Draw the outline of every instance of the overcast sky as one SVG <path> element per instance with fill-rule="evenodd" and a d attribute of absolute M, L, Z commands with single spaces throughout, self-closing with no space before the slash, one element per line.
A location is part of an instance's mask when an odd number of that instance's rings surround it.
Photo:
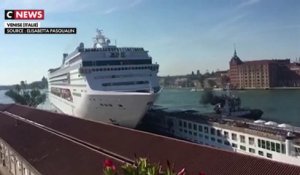
<path fill-rule="evenodd" d="M 198 69 L 202 72 L 216 70 L 228 69 L 228 63 L 233 53 L 234 44 L 236 45 L 238 54 L 242 60 L 261 59 L 279 59 L 300 57 L 300 0 L 294 0 L 108 0 L 93 0 L 87 1 L 75 0 L 1 0 L 0 5 L 1 12 L 0 43 L 0 84 L 12 84 L 25 80 L 29 82 L 40 79 L 46 75 L 49 68 L 57 67 L 61 64 L 63 52 L 72 52 L 80 42 L 84 42 L 86 46 L 92 46 L 92 37 L 94 37 L 96 28 L 102 28 L 105 35 L 113 41 L 117 40 L 118 46 L 132 46 L 143 47 L 148 50 L 154 61 L 160 63 L 160 70 L 159 75 L 171 75 L 186 74 Z M 5 35 L 3 30 L 4 26 L 4 9 L 45 9 L 45 20 L 41 21 L 41 27 L 76 27 L 79 32 L 75 35 Z"/>

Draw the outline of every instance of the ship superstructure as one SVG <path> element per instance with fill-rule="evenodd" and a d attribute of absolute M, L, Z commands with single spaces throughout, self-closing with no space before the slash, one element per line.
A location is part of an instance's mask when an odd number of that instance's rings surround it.
<path fill-rule="evenodd" d="M 226 150 L 259 157 L 281 162 L 300 166 L 300 128 L 286 124 L 279 124 L 273 121 L 269 121 L 259 120 L 253 121 L 245 119 L 231 118 L 222 118 L 215 116 L 204 116 L 193 114 L 183 112 L 175 115 L 172 113 L 165 113 L 163 121 L 159 122 L 161 123 L 160 129 L 164 127 L 168 134 L 178 138 L 190 141 L 195 143 L 202 144 Z"/>
<path fill-rule="evenodd" d="M 142 48 L 132 47 L 119 47 L 110 44 L 110 40 L 104 36 L 101 30 L 97 30 L 97 35 L 94 39 L 94 47 L 90 48 L 86 48 L 82 42 L 71 54 L 63 54 L 63 59 L 62 64 L 59 68 L 49 69 L 49 98 L 51 103 L 62 112 L 71 115 L 83 118 L 112 123 L 128 127 L 135 127 L 148 109 L 154 102 L 159 93 L 160 89 L 159 83 L 157 75 L 159 67 L 157 63 L 152 63 L 152 58 L 149 56 L 147 51 Z"/>

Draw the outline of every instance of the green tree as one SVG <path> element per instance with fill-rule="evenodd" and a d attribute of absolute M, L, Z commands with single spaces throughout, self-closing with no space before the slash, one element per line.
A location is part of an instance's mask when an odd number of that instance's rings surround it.
<path fill-rule="evenodd" d="M 26 82 L 22 81 L 21 81 L 20 85 L 13 86 L 15 87 L 11 89 L 6 92 L 5 95 L 9 97 L 16 103 L 23 105 L 31 106 L 32 107 L 36 107 L 40 104 L 46 101 L 46 94 L 40 92 L 40 90 L 36 89 L 34 89 L 30 90 L 25 87 L 27 87 Z"/>

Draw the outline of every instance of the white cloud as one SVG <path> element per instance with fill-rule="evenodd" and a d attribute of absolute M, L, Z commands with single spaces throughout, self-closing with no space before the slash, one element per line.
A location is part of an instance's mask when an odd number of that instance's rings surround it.
<path fill-rule="evenodd" d="M 237 8 L 242 8 L 256 4 L 260 2 L 262 0 L 243 0 L 243 2 L 238 5 Z"/>
<path fill-rule="evenodd" d="M 134 8 L 135 7 L 143 2 L 145 0 L 121 0 L 123 1 L 119 1 L 119 2 L 112 5 L 105 10 L 104 10 L 103 14 L 109 14 L 120 11 L 126 9 Z"/>

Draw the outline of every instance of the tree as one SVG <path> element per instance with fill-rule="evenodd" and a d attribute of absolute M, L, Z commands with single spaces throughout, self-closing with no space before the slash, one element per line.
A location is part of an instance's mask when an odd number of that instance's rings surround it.
<path fill-rule="evenodd" d="M 9 90 L 4 94 L 9 97 L 16 103 L 23 105 L 31 106 L 32 107 L 36 107 L 40 104 L 46 101 L 46 94 L 42 93 L 37 89 L 34 89 L 30 90 L 25 87 L 27 87 L 26 82 L 22 81 L 21 81 L 20 85 L 17 85 L 13 88 Z"/>

